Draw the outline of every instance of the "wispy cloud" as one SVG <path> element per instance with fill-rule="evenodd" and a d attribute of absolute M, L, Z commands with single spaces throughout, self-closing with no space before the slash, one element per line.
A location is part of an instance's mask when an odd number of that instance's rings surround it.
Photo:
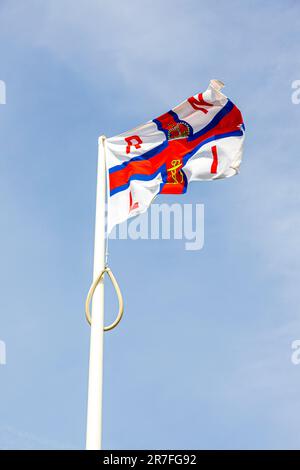
<path fill-rule="evenodd" d="M 18 430 L 13 427 L 8 426 L 6 427 L 0 427 L 0 450 L 12 450 L 16 449 L 21 450 L 75 450 L 75 448 L 68 444 L 48 439 L 26 432 Z"/>

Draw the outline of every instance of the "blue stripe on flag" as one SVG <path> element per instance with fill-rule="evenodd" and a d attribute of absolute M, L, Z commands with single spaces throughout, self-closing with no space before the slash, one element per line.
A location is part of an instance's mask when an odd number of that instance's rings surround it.
<path fill-rule="evenodd" d="M 234 105 L 228 98 L 228 102 L 226 104 L 214 117 L 205 127 L 197 132 L 193 135 L 188 138 L 188 142 L 194 140 L 214 128 L 223 118 L 226 115 L 233 109 Z"/>

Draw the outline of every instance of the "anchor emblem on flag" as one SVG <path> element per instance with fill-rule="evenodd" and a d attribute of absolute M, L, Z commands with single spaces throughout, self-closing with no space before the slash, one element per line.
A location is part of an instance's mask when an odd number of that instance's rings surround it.
<path fill-rule="evenodd" d="M 171 161 L 171 167 L 167 169 L 168 175 L 171 179 L 172 177 L 172 181 L 167 181 L 167 184 L 182 184 L 184 180 L 183 172 L 179 169 L 182 167 L 182 163 L 179 159 L 175 159 Z"/>

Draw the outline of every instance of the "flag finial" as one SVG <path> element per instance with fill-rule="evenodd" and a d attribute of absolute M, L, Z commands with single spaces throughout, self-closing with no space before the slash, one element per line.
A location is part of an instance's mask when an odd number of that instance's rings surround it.
<path fill-rule="evenodd" d="M 223 82 L 217 79 L 212 79 L 210 82 L 211 88 L 212 86 L 215 90 L 219 91 L 226 85 Z"/>

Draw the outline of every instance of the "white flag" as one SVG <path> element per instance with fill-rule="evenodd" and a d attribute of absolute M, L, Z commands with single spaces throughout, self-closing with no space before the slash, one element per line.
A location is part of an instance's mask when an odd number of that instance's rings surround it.
<path fill-rule="evenodd" d="M 106 140 L 106 162 L 108 174 L 108 234 L 113 227 L 131 217 L 145 212 L 157 194 L 185 194 L 189 182 L 213 180 L 233 176 L 238 172 L 242 156 L 245 129 L 241 112 L 220 90 L 224 84 L 217 80 L 212 80 L 207 90 L 191 97 L 171 110 L 157 118 L 132 130 Z"/>

